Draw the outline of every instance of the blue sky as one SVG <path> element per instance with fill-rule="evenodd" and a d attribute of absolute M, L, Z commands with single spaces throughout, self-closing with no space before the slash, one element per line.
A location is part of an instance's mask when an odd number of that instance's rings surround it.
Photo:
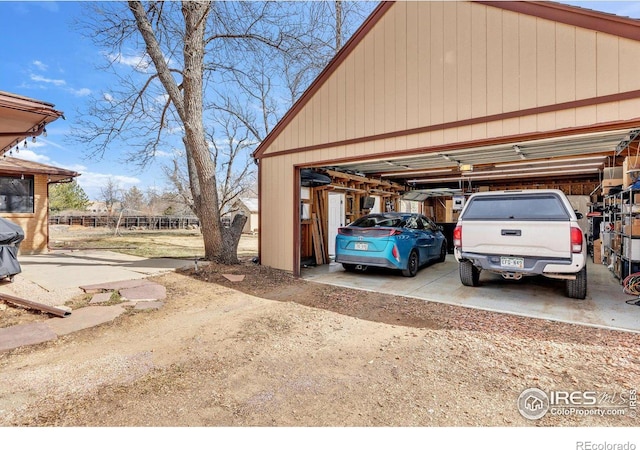
<path fill-rule="evenodd" d="M 77 180 L 91 199 L 98 199 L 100 191 L 110 177 L 122 188 L 127 189 L 135 185 L 143 191 L 152 188 L 163 190 L 167 185 L 160 166 L 170 163 L 170 152 L 163 152 L 152 165 L 141 171 L 139 167 L 118 162 L 118 157 L 122 149 L 111 148 L 103 161 L 87 159 L 83 146 L 73 143 L 68 139 L 72 126 L 78 118 L 78 110 L 86 105 L 86 100 L 90 94 L 107 91 L 112 81 L 107 73 L 95 69 L 96 65 L 102 63 L 101 49 L 94 47 L 89 39 L 83 37 L 70 24 L 81 12 L 81 2 L 63 1 L 59 2 L 17 1 L 0 1 L 0 15 L 2 22 L 0 29 L 0 60 L 2 64 L 2 72 L 0 76 L 0 90 L 33 98 L 55 104 L 56 109 L 64 112 L 66 120 L 57 120 L 47 128 L 47 138 L 39 137 L 36 143 L 28 142 L 28 147 L 14 156 L 77 171 L 82 174 Z M 566 3 L 635 18 L 640 17 L 640 1 L 597 1 L 587 2 L 567 1 Z"/>

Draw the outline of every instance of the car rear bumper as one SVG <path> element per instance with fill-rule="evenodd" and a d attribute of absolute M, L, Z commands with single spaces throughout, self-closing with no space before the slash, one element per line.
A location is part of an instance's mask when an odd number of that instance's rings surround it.
<path fill-rule="evenodd" d="M 580 271 L 586 265 L 586 256 L 581 253 L 572 255 L 572 258 L 542 258 L 527 256 L 524 257 L 524 268 L 506 268 L 501 265 L 501 255 L 487 255 L 465 252 L 461 252 L 459 248 L 455 248 L 454 253 L 456 260 L 471 260 L 475 266 L 481 269 L 499 273 L 518 273 L 526 275 L 568 274 L 574 274 Z"/>
<path fill-rule="evenodd" d="M 383 257 L 367 256 L 357 255 L 341 254 L 335 256 L 335 262 L 340 263 L 358 265 L 370 266 L 387 268 L 392 269 L 402 269 L 399 263 L 395 263 L 388 259 Z"/>

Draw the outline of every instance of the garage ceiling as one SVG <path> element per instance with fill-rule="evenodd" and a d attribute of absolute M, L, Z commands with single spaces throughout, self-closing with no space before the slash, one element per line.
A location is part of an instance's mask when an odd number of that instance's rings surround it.
<path fill-rule="evenodd" d="M 445 152 L 419 153 L 407 156 L 355 162 L 331 167 L 335 169 L 361 174 L 370 177 L 387 179 L 421 188 L 471 181 L 511 181 L 515 178 L 552 178 L 563 177 L 582 178 L 586 177 L 598 180 L 604 168 L 614 165 L 615 156 L 625 156 L 630 143 L 638 137 L 640 130 L 630 129 L 619 130 L 528 141 L 521 141 L 488 146 L 449 150 Z M 638 145 L 634 145 L 634 152 Z"/>

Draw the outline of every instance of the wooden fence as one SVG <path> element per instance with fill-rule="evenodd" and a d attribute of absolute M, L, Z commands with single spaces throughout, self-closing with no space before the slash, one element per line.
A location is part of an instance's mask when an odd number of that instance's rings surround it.
<path fill-rule="evenodd" d="M 67 215 L 63 216 L 49 216 L 49 225 L 71 225 L 89 227 L 108 227 L 115 228 L 116 226 L 122 229 L 157 230 L 186 229 L 193 229 L 199 227 L 199 220 L 195 217 L 161 216 L 140 216 L 98 215 Z"/>

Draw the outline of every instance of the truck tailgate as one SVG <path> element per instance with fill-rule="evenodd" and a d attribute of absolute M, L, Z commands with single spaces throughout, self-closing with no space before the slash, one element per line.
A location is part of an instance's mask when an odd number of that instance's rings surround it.
<path fill-rule="evenodd" d="M 465 222 L 462 228 L 462 236 L 463 248 L 465 252 L 487 254 L 523 256 L 536 256 L 558 258 L 571 258 L 570 222 L 564 221 L 523 221 L 503 222 L 499 225 L 494 221 L 478 221 L 474 220 Z"/>

